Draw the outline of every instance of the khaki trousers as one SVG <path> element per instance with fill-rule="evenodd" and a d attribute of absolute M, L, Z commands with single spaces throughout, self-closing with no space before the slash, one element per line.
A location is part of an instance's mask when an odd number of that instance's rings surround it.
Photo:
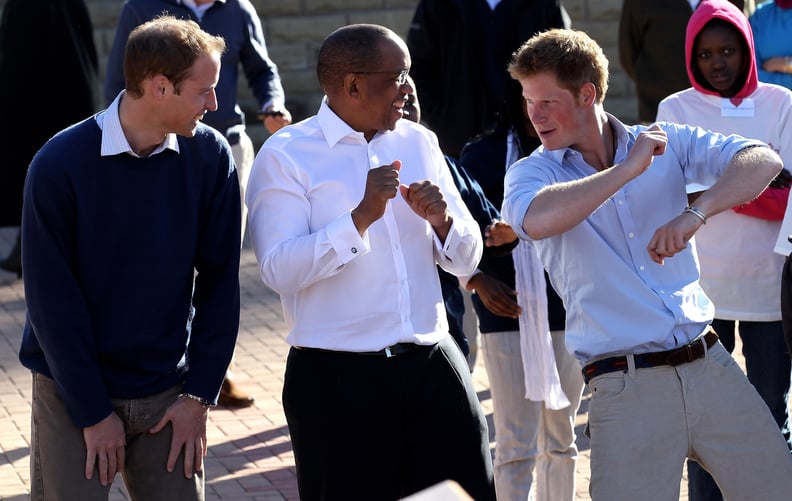
<path fill-rule="evenodd" d="M 111 486 L 101 486 L 96 468 L 92 480 L 85 479 L 86 448 L 82 429 L 72 424 L 62 399 L 57 395 L 55 381 L 45 376 L 33 373 L 31 428 L 31 501 L 106 501 Z M 168 406 L 175 402 L 181 387 L 175 387 L 150 397 L 131 400 L 113 400 L 114 410 L 122 420 L 126 431 L 125 466 L 122 476 L 132 499 L 142 501 L 204 501 L 204 482 L 203 473 L 194 474 L 192 479 L 185 479 L 182 452 L 172 473 L 165 471 L 172 433 L 170 424 L 156 435 L 147 431 L 158 422 Z"/>
<path fill-rule="evenodd" d="M 589 410 L 589 425 L 591 440 L 591 496 L 593 501 L 632 501 L 640 499 L 659 501 L 677 501 L 685 457 L 694 459 L 710 472 L 727 500 L 788 500 L 792 489 L 792 456 L 769 410 L 732 357 L 719 342 L 709 349 L 705 357 L 676 367 L 664 366 L 635 370 L 632 357 L 628 356 L 629 371 L 608 373 L 593 378 L 588 385 L 592 395 Z"/>

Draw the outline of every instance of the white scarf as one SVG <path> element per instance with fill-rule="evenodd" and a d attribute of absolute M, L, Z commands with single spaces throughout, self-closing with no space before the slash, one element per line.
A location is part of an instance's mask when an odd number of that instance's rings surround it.
<path fill-rule="evenodd" d="M 547 317 L 547 286 L 544 276 L 544 269 L 533 245 L 522 239 L 512 253 L 516 276 L 517 300 L 522 309 L 519 319 L 519 326 L 525 382 L 525 398 L 535 401 L 544 401 L 547 408 L 557 410 L 567 407 L 570 403 L 561 386 L 555 359 L 555 355 Z M 515 142 L 515 133 L 510 131 L 507 141 L 506 168 L 508 169 L 519 157 Z"/>

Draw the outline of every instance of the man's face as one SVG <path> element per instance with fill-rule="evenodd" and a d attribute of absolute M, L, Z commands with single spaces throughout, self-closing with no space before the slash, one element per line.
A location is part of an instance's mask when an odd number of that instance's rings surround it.
<path fill-rule="evenodd" d="M 409 71 L 411 61 L 405 46 L 394 41 L 389 40 L 381 43 L 380 58 L 372 63 L 372 68 L 360 69 L 357 75 L 361 80 L 361 106 L 359 116 L 360 122 L 365 136 L 370 139 L 377 132 L 394 129 L 398 120 L 403 117 L 403 110 L 407 96 L 410 89 L 404 78 L 404 70 Z"/>
<path fill-rule="evenodd" d="M 421 120 L 421 109 L 417 97 L 417 93 L 415 89 L 415 85 L 411 77 L 407 77 L 407 84 L 408 88 L 407 93 L 407 97 L 403 109 L 403 118 L 412 121 L 419 124 Z"/>
<path fill-rule="evenodd" d="M 217 102 L 215 90 L 219 77 L 220 63 L 220 54 L 214 53 L 203 55 L 197 59 L 193 66 L 189 77 L 181 82 L 178 94 L 172 85 L 168 90 L 169 98 L 164 108 L 162 121 L 168 130 L 187 137 L 192 137 L 195 133 L 199 121 L 202 120 L 207 111 L 213 111 L 217 109 Z"/>
<path fill-rule="evenodd" d="M 548 73 L 540 73 L 519 79 L 523 97 L 526 102 L 526 112 L 546 150 L 557 150 L 575 145 L 582 131 L 583 119 L 583 108 L 580 103 L 581 99 L 573 95 L 570 91 L 559 86 L 555 75 Z"/>

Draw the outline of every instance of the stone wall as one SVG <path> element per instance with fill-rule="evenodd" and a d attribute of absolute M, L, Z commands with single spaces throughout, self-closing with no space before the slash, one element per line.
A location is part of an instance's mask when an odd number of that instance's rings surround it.
<path fill-rule="evenodd" d="M 261 17 L 269 49 L 272 57 L 279 67 L 287 97 L 287 105 L 296 120 L 314 114 L 322 97 L 315 76 L 315 63 L 319 47 L 325 36 L 338 27 L 352 23 L 367 22 L 385 25 L 405 37 L 417 0 L 251 0 Z M 606 109 L 628 122 L 634 121 L 637 113 L 632 83 L 621 70 L 618 60 L 617 37 L 621 0 L 564 0 L 564 4 L 571 17 L 574 28 L 587 31 L 603 48 L 610 61 L 611 76 Z M 112 43 L 118 16 L 123 0 L 85 0 L 90 12 L 95 29 L 95 38 L 100 60 L 100 71 L 103 76 L 109 50 Z M 256 104 L 243 79 L 240 83 L 240 103 L 250 117 L 250 131 L 256 143 L 260 143 L 267 134 L 262 127 L 257 125 L 252 117 Z M 7 0 L 0 0 L 1 8 Z"/>

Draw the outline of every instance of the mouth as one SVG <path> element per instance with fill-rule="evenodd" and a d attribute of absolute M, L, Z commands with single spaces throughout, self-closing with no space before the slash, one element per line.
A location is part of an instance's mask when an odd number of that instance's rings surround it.
<path fill-rule="evenodd" d="M 731 82 L 731 75 L 727 73 L 723 72 L 715 72 L 710 75 L 710 81 L 714 83 L 723 84 Z"/>
<path fill-rule="evenodd" d="M 398 101 L 393 104 L 392 109 L 401 117 L 410 115 L 409 114 L 409 112 L 404 109 L 404 102 L 398 102 Z"/>

